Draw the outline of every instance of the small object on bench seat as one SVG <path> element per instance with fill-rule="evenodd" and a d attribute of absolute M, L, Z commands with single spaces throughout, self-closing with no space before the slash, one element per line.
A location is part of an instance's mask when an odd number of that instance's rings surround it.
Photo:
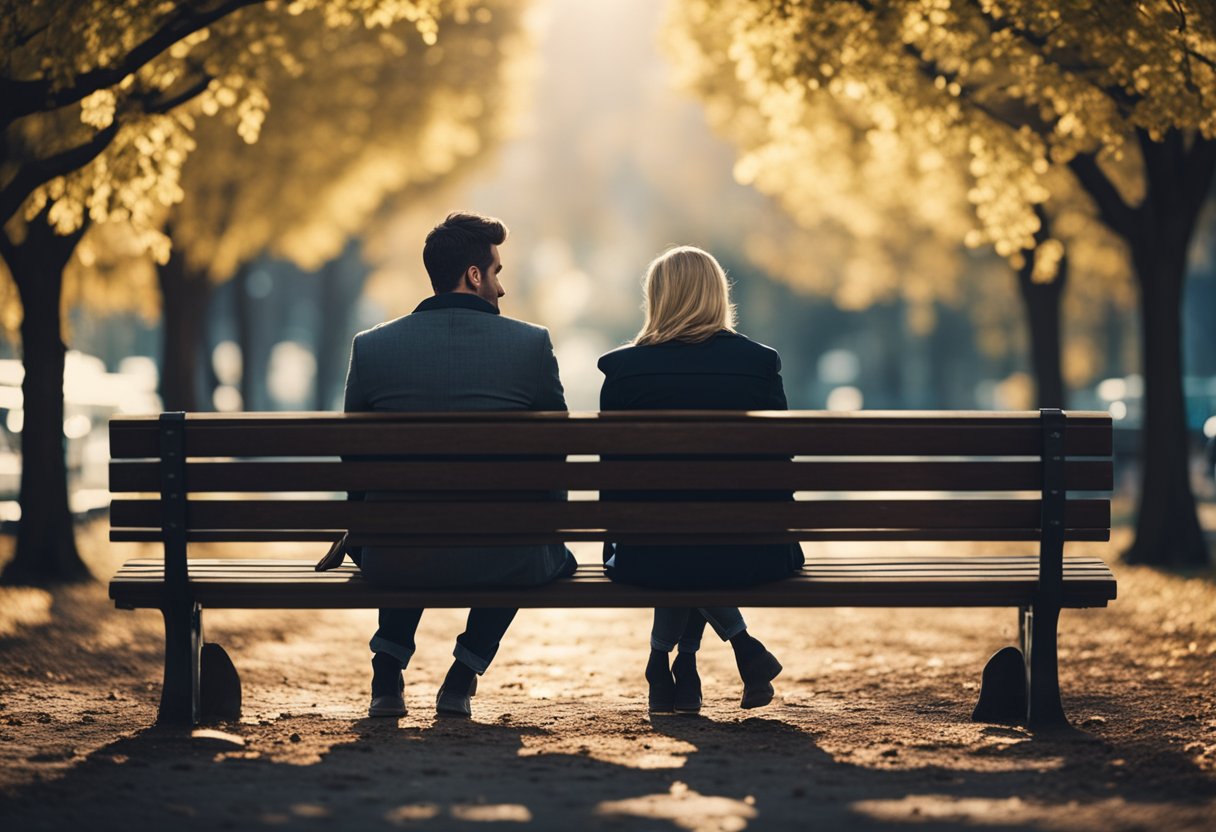
<path fill-rule="evenodd" d="M 163 542 L 165 556 L 124 562 L 109 587 L 117 607 L 161 609 L 166 622 L 166 664 L 160 721 L 196 722 L 208 708 L 210 666 L 203 667 L 203 608 L 274 608 L 481 607 L 560 608 L 685 606 L 806 607 L 1008 607 L 1018 611 L 1018 646 L 995 656 L 975 718 L 1020 718 L 1036 729 L 1066 724 L 1056 675 L 1056 633 L 1060 609 L 1104 606 L 1117 595 L 1114 577 L 1099 557 L 1062 555 L 1065 541 L 1108 541 L 1110 518 L 1109 492 L 1113 484 L 1111 417 L 1107 413 L 873 412 L 850 413 L 645 411 L 636 413 L 274 414 L 163 414 L 161 418 L 115 417 L 110 424 L 111 540 Z M 613 584 L 597 566 L 582 565 L 573 577 L 535 588 L 393 588 L 368 584 L 342 554 L 349 546 L 448 547 L 591 541 L 698 544 L 811 541 L 873 541 L 875 553 L 808 558 L 802 572 L 786 581 L 741 589 L 659 590 Z M 310 542 L 333 544 L 320 564 L 300 558 L 186 559 L 190 542 Z M 902 555 L 882 552 L 882 543 L 909 541 L 1034 541 L 1039 554 Z M 661 501 L 662 491 L 803 491 L 792 501 Z M 541 501 L 536 496 L 553 491 L 653 491 L 657 499 Z M 1017 660 L 1021 665 L 1024 703 L 991 704 Z M 399 501 L 347 502 L 349 491 L 394 491 Z M 437 461 L 434 448 L 458 449 L 462 455 Z"/>
<path fill-rule="evenodd" d="M 341 566 L 344 561 L 347 551 L 349 537 L 349 533 L 345 533 L 337 540 L 336 540 L 327 552 L 315 566 L 315 571 L 321 572 L 331 570 Z"/>

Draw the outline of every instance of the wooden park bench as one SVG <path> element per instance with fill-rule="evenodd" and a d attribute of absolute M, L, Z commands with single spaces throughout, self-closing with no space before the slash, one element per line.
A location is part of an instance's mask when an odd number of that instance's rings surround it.
<path fill-rule="evenodd" d="M 1035 728 L 1066 724 L 1057 679 L 1056 630 L 1060 609 L 1104 606 L 1117 595 L 1114 577 L 1100 558 L 1063 556 L 1064 542 L 1109 540 L 1112 425 L 1107 413 L 1009 412 L 691 412 L 378 414 L 164 414 L 158 417 L 117 417 L 110 422 L 111 541 L 162 542 L 165 557 L 126 561 L 109 586 L 117 607 L 161 609 L 166 627 L 165 673 L 160 708 L 162 722 L 198 721 L 203 609 L 435 607 L 579 608 L 730 605 L 744 607 L 1016 607 L 1020 655 L 1007 647 L 988 663 L 976 716 L 987 721 L 1024 721 Z M 313 569 L 322 544 L 305 559 L 188 559 L 188 545 L 197 542 L 332 542 L 349 529 L 352 544 L 479 545 L 606 540 L 690 544 L 810 541 L 1038 541 L 1039 554 L 814 557 L 790 580 L 752 588 L 675 591 L 640 588 L 610 583 L 599 564 L 581 566 L 574 577 L 536 588 L 392 589 L 370 585 L 353 565 L 322 573 Z M 777 490 L 804 492 L 788 502 L 644 502 L 551 499 L 552 491 Z M 344 491 L 400 491 L 403 502 L 349 502 Z M 999 673 L 1013 655 L 1015 679 Z"/>

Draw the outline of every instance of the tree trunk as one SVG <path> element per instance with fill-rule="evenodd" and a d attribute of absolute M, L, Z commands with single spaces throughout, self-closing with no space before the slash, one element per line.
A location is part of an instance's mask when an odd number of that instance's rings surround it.
<path fill-rule="evenodd" d="M 343 386 L 350 346 L 350 322 L 355 305 L 362 292 L 367 274 L 359 241 L 352 239 L 338 257 L 326 264 L 320 275 L 321 317 L 315 346 L 317 367 L 315 383 L 315 408 L 321 412 L 335 408 L 335 396 Z"/>
<path fill-rule="evenodd" d="M 1142 337 L 1144 389 L 1141 452 L 1142 475 L 1135 541 L 1125 555 L 1127 562 L 1171 566 L 1207 566 L 1208 552 L 1196 510 L 1189 469 L 1189 437 L 1186 423 L 1181 342 L 1181 303 L 1185 269 L 1185 247 L 1164 246 L 1157 257 L 1136 250 L 1134 256 L 1140 292 L 1139 307 Z"/>
<path fill-rule="evenodd" d="M 85 229 L 67 236 L 57 235 L 47 224 L 44 212 L 29 223 L 26 240 L 14 247 L 5 236 L 3 252 L 19 292 L 23 310 L 21 329 L 24 370 L 23 391 L 24 424 L 21 436 L 22 472 L 19 501 L 21 512 L 15 556 L 4 571 L 3 582 L 13 584 L 65 582 L 83 580 L 91 577 L 76 548 L 69 504 L 65 455 L 63 386 L 66 350 L 61 331 L 62 273 Z"/>
<path fill-rule="evenodd" d="M 1066 408 L 1066 395 L 1062 372 L 1061 324 L 1061 302 L 1067 278 L 1068 263 L 1066 257 L 1061 258 L 1055 279 L 1046 283 L 1033 281 L 1034 251 L 1026 251 L 1026 263 L 1017 272 L 1018 289 L 1025 309 L 1031 358 L 1032 373 L 1035 381 L 1037 407 Z M 1050 237 L 1049 219 L 1039 207 L 1040 229 L 1034 236 L 1039 245 Z"/>
<path fill-rule="evenodd" d="M 201 409 L 198 395 L 202 338 L 206 319 L 206 312 L 213 288 L 208 276 L 200 270 L 192 270 L 187 267 L 183 256 L 175 252 L 167 264 L 157 268 L 162 298 L 162 352 L 160 390 L 164 410 L 194 412 Z"/>
<path fill-rule="evenodd" d="M 1144 392 L 1141 449 L 1142 477 L 1135 541 L 1125 555 L 1127 562 L 1180 567 L 1204 567 L 1210 562 L 1190 483 L 1189 441 L 1184 394 L 1181 337 L 1181 306 L 1189 246 L 1199 213 L 1216 169 L 1216 143 L 1196 138 L 1189 150 L 1176 130 L 1162 142 L 1151 142 L 1141 135 L 1147 190 L 1144 201 L 1136 210 L 1136 226 L 1128 236 L 1140 294 L 1139 301 L 1143 357 Z"/>

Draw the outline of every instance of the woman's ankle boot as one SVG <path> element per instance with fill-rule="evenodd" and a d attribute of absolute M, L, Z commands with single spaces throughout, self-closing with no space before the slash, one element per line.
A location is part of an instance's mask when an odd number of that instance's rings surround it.
<path fill-rule="evenodd" d="M 775 692 L 771 682 L 782 670 L 782 666 L 773 654 L 766 650 L 762 643 L 752 637 L 746 631 L 731 639 L 739 672 L 744 685 L 741 707 L 745 709 L 757 708 L 769 704 L 774 697 Z"/>
<path fill-rule="evenodd" d="M 672 672 L 675 684 L 674 701 L 674 710 L 678 713 L 696 714 L 700 712 L 702 705 L 702 695 L 701 682 L 697 669 L 695 652 L 679 652 L 672 665 Z"/>

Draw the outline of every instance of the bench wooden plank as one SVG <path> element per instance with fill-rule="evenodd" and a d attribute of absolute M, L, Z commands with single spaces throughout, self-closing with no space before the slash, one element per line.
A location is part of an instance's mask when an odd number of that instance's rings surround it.
<path fill-rule="evenodd" d="M 917 562 L 904 557 L 891 561 L 892 572 L 883 571 L 884 558 L 871 558 L 872 571 L 859 575 L 856 563 L 837 563 L 835 558 L 810 558 L 802 574 L 786 581 L 744 589 L 704 590 L 653 590 L 611 583 L 596 565 L 581 566 L 576 577 L 533 588 L 387 590 L 367 583 L 352 565 L 324 573 L 313 572 L 311 561 L 196 559 L 190 561 L 191 589 L 196 599 L 207 608 L 374 608 L 382 606 L 418 606 L 464 608 L 475 605 L 535 608 L 640 607 L 683 605 L 790 606 L 1013 606 L 1030 603 L 1037 584 L 1037 556 L 1003 558 L 989 570 L 977 573 L 977 558 L 961 558 L 956 569 L 948 568 L 946 558 L 927 558 L 922 575 L 907 573 Z M 1064 607 L 1103 606 L 1115 597 L 1115 578 L 1099 559 L 1069 557 L 1064 560 Z M 137 559 L 124 563 L 111 583 L 110 596 L 122 607 L 156 607 L 163 591 L 163 565 L 159 559 Z"/>
<path fill-rule="evenodd" d="M 995 564 L 1024 565 L 1030 555 L 1015 554 L 999 555 L 874 555 L 836 555 L 816 558 L 815 562 L 829 563 L 833 568 L 845 568 L 877 566 L 896 568 L 903 566 L 915 567 L 944 564 L 950 566 L 974 565 L 979 566 Z M 306 558 L 241 557 L 237 558 L 193 558 L 190 562 L 193 568 L 203 569 L 216 568 L 225 568 L 234 562 L 251 568 L 255 566 L 280 569 L 301 569 L 312 570 L 314 561 Z M 136 558 L 127 561 L 123 568 L 158 568 L 161 558 Z M 1091 555 L 1075 555 L 1068 558 L 1070 565 L 1090 564 L 1106 567 L 1105 560 Z"/>
<path fill-rule="evenodd" d="M 262 456 L 412 455 L 433 454 L 436 448 L 459 448 L 462 454 L 484 456 L 531 454 L 720 454 L 726 449 L 742 454 L 854 456 L 859 455 L 1040 455 L 1042 442 L 1039 414 L 982 416 L 923 413 L 867 414 L 855 417 L 801 411 L 728 415 L 711 411 L 697 413 L 678 411 L 670 413 L 627 414 L 623 419 L 605 418 L 609 414 L 470 414 L 462 420 L 425 414 L 314 414 L 291 420 L 257 415 L 186 419 L 186 452 L 193 457 Z M 1065 453 L 1070 456 L 1110 456 L 1112 447 L 1109 414 L 1070 413 L 1064 432 Z M 158 421 L 144 417 L 111 420 L 110 445 L 112 458 L 154 458 L 160 456 Z M 476 430 L 478 421 L 488 429 Z"/>
<path fill-rule="evenodd" d="M 332 425 L 353 421 L 408 423 L 440 422 L 465 424 L 490 420 L 496 423 L 581 421 L 634 423 L 642 412 L 647 420 L 685 423 L 753 421 L 758 418 L 796 422 L 875 424 L 905 423 L 910 424 L 969 424 L 1014 425 L 1041 422 L 1041 413 L 1036 410 L 1010 411 L 976 410 L 898 410 L 816 411 L 804 410 L 758 411 L 689 410 L 679 409 L 638 411 L 503 411 L 346 413 L 330 411 L 225 412 L 196 412 L 185 414 L 186 424 L 219 427 L 299 424 Z M 1069 420 L 1079 424 L 1114 424 L 1109 412 L 1102 410 L 1088 411 L 1070 410 L 1065 413 Z M 118 414 L 111 417 L 110 423 L 127 430 L 158 423 L 158 415 Z"/>
<path fill-rule="evenodd" d="M 803 577 L 812 577 L 855 580 L 859 582 L 904 580 L 915 581 L 927 578 L 944 578 L 982 581 L 988 579 L 1000 579 L 1012 576 L 1034 580 L 1038 574 L 1037 570 L 1029 568 L 1003 569 L 997 568 L 986 570 L 974 569 L 958 570 L 946 568 L 915 570 L 885 570 L 881 569 L 840 571 L 812 567 L 805 568 Z M 307 571 L 243 570 L 238 572 L 226 571 L 204 571 L 190 573 L 200 580 L 217 580 L 239 582 L 300 580 L 313 580 Z M 1084 567 L 1068 571 L 1075 577 L 1100 577 L 1108 574 L 1105 570 L 1095 567 Z M 137 570 L 125 574 L 130 580 L 137 581 L 145 578 L 158 579 L 155 572 Z"/>
<path fill-rule="evenodd" d="M 919 528 L 1038 528 L 1041 513 L 1039 500 L 834 500 L 783 502 L 541 502 L 479 503 L 473 525 L 468 502 L 434 502 L 417 511 L 404 510 L 401 503 L 330 500 L 239 500 L 194 500 L 189 503 L 189 529 L 349 528 L 364 532 L 453 534 L 473 526 L 477 534 L 532 534 L 571 530 L 597 530 L 601 538 L 619 533 L 741 533 L 796 529 Z M 112 523 L 120 527 L 159 527 L 163 516 L 160 500 L 126 499 L 111 502 Z M 1104 500 L 1069 500 L 1066 515 L 1069 528 L 1109 528 L 1109 503 Z"/>
<path fill-rule="evenodd" d="M 306 462 L 194 461 L 187 464 L 186 487 L 189 493 L 223 492 L 404 491 L 419 490 L 427 493 L 476 490 L 675 490 L 908 491 L 1037 491 L 1041 486 L 1041 465 L 1038 461 L 960 462 L 686 461 L 680 465 L 646 460 L 599 462 L 404 462 L 400 461 L 364 462 L 312 461 Z M 119 460 L 110 462 L 110 492 L 159 492 L 161 472 L 158 462 Z M 1113 462 L 1072 459 L 1065 464 L 1065 480 L 1067 489 L 1103 491 L 1113 488 Z"/>
<path fill-rule="evenodd" d="M 984 542 L 1039 541 L 1039 529 L 945 529 L 803 530 L 775 533 L 722 534 L 638 535 L 624 533 L 614 536 L 615 540 L 625 542 L 700 545 L 743 543 L 834 542 L 948 542 L 953 541 Z M 407 541 L 387 535 L 356 534 L 352 536 L 352 545 L 405 545 L 428 546 L 487 545 L 525 545 L 560 542 L 599 542 L 605 535 L 595 531 L 563 530 L 544 535 L 534 534 L 512 535 L 503 534 L 481 535 L 468 534 L 410 535 Z M 299 530 L 293 529 L 271 529 L 267 530 L 193 530 L 187 532 L 187 540 L 192 543 L 257 542 L 332 542 L 343 536 L 344 530 L 334 529 Z M 116 542 L 163 542 L 164 536 L 160 528 L 111 528 L 110 540 Z M 1065 540 L 1099 542 L 1110 540 L 1110 528 L 1065 529 Z"/>

